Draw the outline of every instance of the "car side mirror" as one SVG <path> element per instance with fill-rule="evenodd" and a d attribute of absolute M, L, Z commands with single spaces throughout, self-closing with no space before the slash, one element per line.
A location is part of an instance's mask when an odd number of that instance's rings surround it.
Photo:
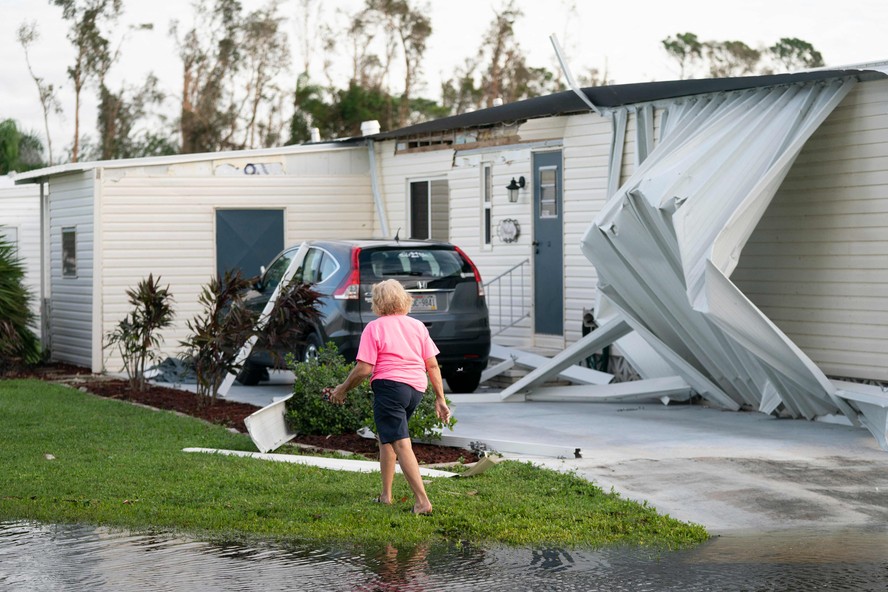
<path fill-rule="evenodd" d="M 261 292 L 263 288 L 265 274 L 267 270 L 265 266 L 261 265 L 259 270 L 259 274 L 255 281 L 254 280 L 253 286 L 256 290 Z"/>

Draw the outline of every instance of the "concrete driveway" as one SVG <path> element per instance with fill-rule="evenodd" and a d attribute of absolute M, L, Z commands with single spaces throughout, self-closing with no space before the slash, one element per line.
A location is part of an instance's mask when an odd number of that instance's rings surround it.
<path fill-rule="evenodd" d="M 846 425 L 774 418 L 757 412 L 725 412 L 700 405 L 647 403 L 477 403 L 464 396 L 450 395 L 458 422 L 453 435 L 480 441 L 525 441 L 532 453 L 534 444 L 580 448 L 582 458 L 561 459 L 521 453 L 504 455 L 560 470 L 573 471 L 606 489 L 615 491 L 628 498 L 646 502 L 675 518 L 701 524 L 714 534 L 744 531 L 762 532 L 871 527 L 883 530 L 888 522 L 888 452 L 882 451 L 867 430 Z M 255 387 L 234 386 L 226 398 L 263 406 L 290 392 L 287 376 L 273 376 L 272 382 Z"/>

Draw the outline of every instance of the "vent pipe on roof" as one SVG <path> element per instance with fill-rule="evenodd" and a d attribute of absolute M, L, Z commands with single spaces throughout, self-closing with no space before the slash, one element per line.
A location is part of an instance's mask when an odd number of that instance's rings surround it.
<path fill-rule="evenodd" d="M 371 189 L 382 236 L 387 238 L 390 236 L 385 207 L 380 189 L 376 159 L 375 145 L 373 139 L 368 139 L 367 143 L 369 155 L 369 161 Z"/>
<path fill-rule="evenodd" d="M 362 136 L 367 136 L 374 135 L 380 133 L 380 125 L 378 120 L 370 120 L 362 122 L 361 126 L 361 130 Z"/>
<path fill-rule="evenodd" d="M 573 78 L 570 70 L 565 59 L 564 59 L 560 45 L 555 34 L 550 34 L 550 39 L 556 54 L 559 63 L 567 81 L 568 85 L 578 97 L 596 113 L 601 115 L 600 111 L 582 91 L 576 84 Z"/>
<path fill-rule="evenodd" d="M 310 130 L 310 140 L 312 143 L 316 143 L 320 142 L 320 135 L 319 128 L 313 126 Z"/>
<path fill-rule="evenodd" d="M 503 100 L 501 97 L 497 97 L 493 99 L 493 105 L 494 107 L 498 107 L 503 105 Z"/>

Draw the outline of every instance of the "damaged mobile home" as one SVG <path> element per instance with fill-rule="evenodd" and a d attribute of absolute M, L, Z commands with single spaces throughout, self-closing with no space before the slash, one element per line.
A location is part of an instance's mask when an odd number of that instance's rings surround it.
<path fill-rule="evenodd" d="M 316 236 L 393 235 L 450 240 L 468 252 L 485 279 L 495 340 L 499 345 L 561 352 L 502 393 L 505 398 L 581 400 L 637 394 L 683 397 L 692 392 L 725 409 L 748 408 L 806 418 L 840 414 L 867 427 L 885 449 L 887 393 L 859 382 L 888 382 L 888 232 L 888 82 L 885 65 L 753 77 L 644 83 L 582 89 L 597 110 L 569 91 L 343 141 L 263 151 L 63 166 L 19 175 L 17 182 L 40 182 L 48 214 L 46 260 L 51 291 L 45 291 L 53 356 L 100 369 L 106 368 L 100 341 L 126 311 L 124 290 L 152 272 L 169 282 L 177 303 L 177 325 L 164 337 L 172 350 L 194 308 L 198 286 L 218 270 L 227 239 L 240 234 L 224 230 L 226 210 L 274 210 L 283 222 L 264 233 L 288 244 Z M 543 388 L 544 381 L 611 343 L 644 380 L 632 388 L 607 384 L 609 377 L 582 387 Z M 74 228 L 82 291 L 65 290 L 62 259 L 65 233 Z M 77 347 L 63 347 L 76 336 Z"/>

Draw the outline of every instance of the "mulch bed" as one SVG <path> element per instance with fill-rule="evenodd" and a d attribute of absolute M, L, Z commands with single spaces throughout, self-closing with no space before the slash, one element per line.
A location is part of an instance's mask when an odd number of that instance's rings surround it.
<path fill-rule="evenodd" d="M 259 408 L 252 405 L 217 399 L 211 405 L 203 404 L 199 397 L 188 391 L 152 384 L 143 392 L 129 390 L 128 381 L 92 374 L 88 369 L 64 364 L 48 364 L 34 368 L 13 373 L 7 373 L 7 377 L 27 377 L 64 383 L 102 397 L 128 401 L 160 409 L 170 410 L 228 427 L 243 433 L 247 432 L 244 419 Z M 353 452 L 377 459 L 377 446 L 375 441 L 353 434 L 298 436 L 291 442 L 320 448 Z M 421 464 L 453 463 L 462 460 L 467 463 L 479 460 L 472 451 L 453 447 L 418 444 L 413 444 L 414 453 Z"/>

